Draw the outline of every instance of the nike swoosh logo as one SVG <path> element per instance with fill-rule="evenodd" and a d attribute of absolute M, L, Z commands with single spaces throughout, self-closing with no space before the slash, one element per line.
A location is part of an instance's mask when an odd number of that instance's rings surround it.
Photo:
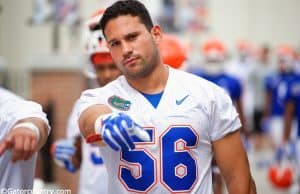
<path fill-rule="evenodd" d="M 176 104 L 179 105 L 180 105 L 190 96 L 188 95 L 187 95 L 180 100 L 176 100 Z"/>
<path fill-rule="evenodd" d="M 183 115 L 169 115 L 166 117 L 173 118 L 183 118 L 187 116 Z"/>

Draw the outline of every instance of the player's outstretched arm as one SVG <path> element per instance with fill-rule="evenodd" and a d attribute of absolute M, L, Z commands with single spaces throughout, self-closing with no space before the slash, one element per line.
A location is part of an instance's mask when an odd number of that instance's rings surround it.
<path fill-rule="evenodd" d="M 101 138 L 95 139 L 97 140 L 90 143 L 96 143 L 96 144 L 101 146 L 105 145 L 101 136 L 98 132 L 96 135 L 95 127 L 95 123 L 98 117 L 102 115 L 108 114 L 112 112 L 110 108 L 108 106 L 104 105 L 93 105 L 88 108 L 80 115 L 79 122 L 79 126 L 81 133 L 87 142 L 90 137 L 97 136 Z"/>
<path fill-rule="evenodd" d="M 256 194 L 256 189 L 255 184 L 251 176 L 249 164 L 247 156 L 245 151 L 243 147 L 240 135 L 240 131 L 238 130 L 227 135 L 221 139 L 217 140 L 218 141 L 213 142 L 213 146 L 215 154 L 215 158 L 218 165 L 225 180 L 229 194 Z"/>
<path fill-rule="evenodd" d="M 48 136 L 48 126 L 43 119 L 36 118 L 27 118 L 19 121 L 11 128 L 9 132 L 0 142 L 0 157 L 5 152 L 10 149 L 12 150 L 12 161 L 15 162 L 19 160 L 27 160 L 38 150 L 44 145 Z"/>

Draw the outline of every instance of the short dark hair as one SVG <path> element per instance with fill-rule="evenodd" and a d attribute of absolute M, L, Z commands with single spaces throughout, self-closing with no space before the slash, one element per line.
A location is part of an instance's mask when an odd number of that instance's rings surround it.
<path fill-rule="evenodd" d="M 140 22 L 144 24 L 149 32 L 150 32 L 153 26 L 153 23 L 149 13 L 146 7 L 140 2 L 136 0 L 119 0 L 106 9 L 100 21 L 100 26 L 104 33 L 104 30 L 106 25 L 110 20 L 119 17 L 117 16 L 128 15 L 135 16 L 139 17 Z"/>

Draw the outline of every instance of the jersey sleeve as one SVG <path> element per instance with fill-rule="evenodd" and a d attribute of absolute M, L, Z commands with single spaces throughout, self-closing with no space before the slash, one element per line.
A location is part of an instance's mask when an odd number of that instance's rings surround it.
<path fill-rule="evenodd" d="M 0 128 L 1 134 L 5 134 L 9 132 L 9 131 L 12 127 L 14 125 L 20 120 L 27 118 L 33 117 L 34 118 L 38 118 L 42 120 L 47 124 L 49 132 L 50 131 L 50 127 L 45 113 L 42 110 L 42 106 L 37 103 L 32 101 L 28 101 L 21 98 L 13 94 L 6 91 L 3 93 L 1 89 L 0 91 L 1 95 L 0 106 Z"/>
<path fill-rule="evenodd" d="M 241 123 L 239 117 L 239 116 L 230 98 L 227 93 L 219 88 L 215 87 L 214 90 L 215 95 L 215 99 L 212 103 L 212 106 L 210 118 L 210 127 L 211 131 L 210 134 L 212 141 L 214 141 L 220 139 L 230 133 L 237 130 L 241 127 Z"/>
<path fill-rule="evenodd" d="M 88 108 L 93 105 L 100 104 L 105 104 L 105 97 L 100 87 L 96 89 L 90 89 L 83 92 L 80 97 L 76 104 L 76 114 L 77 120 L 79 119 L 81 114 Z"/>

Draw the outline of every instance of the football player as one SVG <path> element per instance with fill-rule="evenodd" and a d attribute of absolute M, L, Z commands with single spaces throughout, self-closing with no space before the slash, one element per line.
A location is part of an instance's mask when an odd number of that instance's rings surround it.
<path fill-rule="evenodd" d="M 45 143 L 49 133 L 50 129 L 47 118 L 40 105 L 31 101 L 27 101 L 0 87 L 0 165 L 0 189 L 33 189 L 33 181 L 37 156 L 37 152 Z"/>
<path fill-rule="evenodd" d="M 85 91 L 76 104 L 79 125 L 82 135 L 88 140 L 97 140 L 109 175 L 108 186 L 109 193 L 126 193 L 137 192 L 166 193 L 175 192 L 212 193 L 211 161 L 214 155 L 224 177 L 230 193 L 255 193 L 255 188 L 251 177 L 248 160 L 240 138 L 239 130 L 241 126 L 238 115 L 227 93 L 219 87 L 201 78 L 163 64 L 158 46 L 163 36 L 160 26 L 153 24 L 148 11 L 141 2 L 134 0 L 116 1 L 106 10 L 100 22 L 113 59 L 123 75 L 103 87 Z"/>
<path fill-rule="evenodd" d="M 289 83 L 294 79 L 296 75 L 294 71 L 295 57 L 295 51 L 291 46 L 287 45 L 279 45 L 276 50 L 277 62 L 277 67 L 276 72 L 266 77 L 265 82 L 265 101 L 263 121 L 264 121 L 268 133 L 273 141 L 275 148 L 278 148 L 282 142 L 283 132 L 283 120 L 284 108 L 286 101 L 287 91 Z"/>

